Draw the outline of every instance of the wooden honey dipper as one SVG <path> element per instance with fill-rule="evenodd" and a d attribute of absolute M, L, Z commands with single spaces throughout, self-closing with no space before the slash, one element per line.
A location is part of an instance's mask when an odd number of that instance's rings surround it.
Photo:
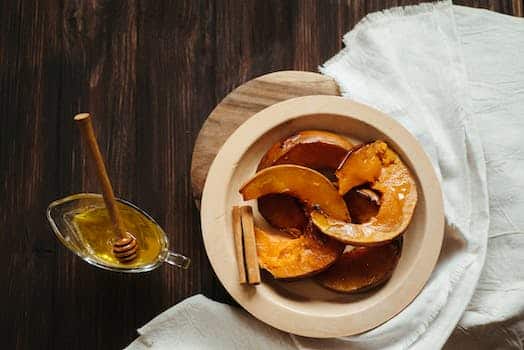
<path fill-rule="evenodd" d="M 120 262 L 124 263 L 128 263 L 134 260 L 137 255 L 138 245 L 135 237 L 126 231 L 120 214 L 109 177 L 105 166 L 103 157 L 100 151 L 95 133 L 93 127 L 91 118 L 89 113 L 82 113 L 77 115 L 73 118 L 77 123 L 87 143 L 90 154 L 96 164 L 97 174 L 99 180 L 102 187 L 103 198 L 111 219 L 116 237 L 113 247 L 113 253 Z"/>

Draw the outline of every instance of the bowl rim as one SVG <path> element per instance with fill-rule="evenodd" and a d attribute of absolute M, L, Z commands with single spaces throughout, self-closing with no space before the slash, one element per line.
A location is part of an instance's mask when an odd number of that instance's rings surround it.
<path fill-rule="evenodd" d="M 241 306 L 258 319 L 278 329 L 298 335 L 319 338 L 346 336 L 361 333 L 378 326 L 395 316 L 411 303 L 420 292 L 428 280 L 436 264 L 441 248 L 444 235 L 444 212 L 442 192 L 439 180 L 429 158 L 417 140 L 400 124 L 392 118 L 381 112 L 368 106 L 337 96 L 314 95 L 295 98 L 272 105 L 255 114 L 241 125 L 226 141 L 216 156 L 209 170 L 202 195 L 201 214 L 202 234 L 206 253 L 218 278 L 229 293 Z M 425 198 L 426 215 L 425 230 L 419 251 L 405 274 L 408 283 L 400 284 L 391 293 L 392 300 L 385 298 L 365 309 L 350 314 L 330 315 L 313 315 L 280 305 L 248 286 L 240 285 L 236 279 L 235 265 L 224 266 L 223 252 L 217 242 L 217 233 L 219 229 L 223 231 L 218 238 L 224 240 L 228 230 L 225 217 L 230 214 L 230 208 L 226 208 L 230 180 L 235 172 L 236 165 L 247 150 L 265 134 L 274 128 L 298 118 L 317 114 L 326 114 L 347 117 L 368 125 L 394 141 L 409 160 Z"/>

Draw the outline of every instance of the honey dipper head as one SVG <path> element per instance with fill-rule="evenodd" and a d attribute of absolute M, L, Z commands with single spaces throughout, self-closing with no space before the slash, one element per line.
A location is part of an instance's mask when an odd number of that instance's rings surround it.
<path fill-rule="evenodd" d="M 130 234 L 126 232 L 126 236 L 117 240 L 113 246 L 113 252 L 119 261 L 123 263 L 127 263 L 132 262 L 136 258 L 138 246 L 137 245 L 136 238 Z"/>

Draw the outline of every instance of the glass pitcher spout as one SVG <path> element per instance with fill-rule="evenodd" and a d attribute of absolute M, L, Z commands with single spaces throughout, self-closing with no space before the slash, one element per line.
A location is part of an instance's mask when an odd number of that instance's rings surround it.
<path fill-rule="evenodd" d="M 165 259 L 165 262 L 169 264 L 180 268 L 185 269 L 189 268 L 191 261 L 190 259 L 180 254 L 169 251 Z"/>

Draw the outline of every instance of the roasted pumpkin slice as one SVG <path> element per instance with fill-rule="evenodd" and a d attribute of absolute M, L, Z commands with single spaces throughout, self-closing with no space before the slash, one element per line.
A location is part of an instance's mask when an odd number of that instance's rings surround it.
<path fill-rule="evenodd" d="M 281 279 L 293 279 L 307 277 L 313 275 L 326 269 L 336 261 L 344 250 L 344 244 L 318 233 L 313 230 L 306 228 L 303 234 L 297 237 L 293 237 L 284 232 L 273 229 L 263 229 L 259 227 L 255 227 L 255 235 L 257 250 L 258 260 L 261 267 L 269 272 L 274 278 Z"/>
<path fill-rule="evenodd" d="M 354 188 L 347 193 L 344 197 L 344 199 L 349 210 L 353 223 L 360 224 L 368 222 L 375 216 L 377 215 L 380 205 L 380 196 L 375 192 L 366 188 Z"/>
<path fill-rule="evenodd" d="M 351 142 L 339 135 L 330 132 L 317 130 L 306 130 L 295 134 L 273 145 L 264 156 L 259 163 L 257 171 L 261 170 L 270 166 L 282 164 L 292 164 L 299 165 L 315 169 L 336 169 L 352 146 Z"/>
<path fill-rule="evenodd" d="M 265 195 L 272 194 L 287 194 L 298 199 L 309 208 L 316 208 L 321 210 L 334 219 L 349 221 L 350 219 L 348 210 L 343 199 L 338 193 L 336 188 L 327 178 L 317 171 L 305 167 L 294 165 L 277 165 L 262 170 L 244 184 L 239 191 L 242 195 L 244 200 L 256 199 Z"/>
<path fill-rule="evenodd" d="M 332 290 L 345 293 L 354 293 L 367 291 L 384 283 L 390 278 L 400 258 L 402 246 L 402 237 L 385 245 L 374 247 L 356 247 L 349 251 L 344 253 L 330 268 L 316 276 L 316 280 L 323 286 Z"/>
<path fill-rule="evenodd" d="M 273 226 L 280 229 L 284 229 L 289 232 L 293 232 L 297 230 L 301 230 L 306 226 L 307 219 L 303 209 L 299 201 L 295 198 L 285 194 L 270 194 L 259 198 L 258 201 L 258 209 L 261 215 Z"/>
<path fill-rule="evenodd" d="M 338 168 L 335 174 L 338 180 L 339 192 L 342 195 L 346 194 L 352 188 L 368 183 L 372 183 L 377 180 L 381 172 L 383 165 L 382 158 L 388 148 L 384 142 L 378 141 L 365 145 L 358 145 L 348 153 L 343 161 Z"/>
<path fill-rule="evenodd" d="M 332 217 L 329 213 L 318 210 L 311 212 L 311 218 L 315 225 L 324 233 L 340 241 L 353 245 L 373 245 L 382 244 L 395 238 L 405 230 L 411 220 L 417 200 L 417 190 L 415 181 L 407 168 L 396 154 L 383 141 L 377 141 L 363 147 L 352 153 L 346 159 L 337 172 L 339 183 L 339 193 L 344 194 L 353 187 L 369 182 L 372 190 L 381 194 L 380 207 L 377 214 L 367 222 L 359 224 L 349 222 Z M 377 162 L 379 167 L 377 172 Z"/>
<path fill-rule="evenodd" d="M 347 153 L 352 147 L 351 143 L 345 138 L 331 132 L 315 130 L 306 130 L 295 134 L 274 144 L 267 152 L 261 160 L 256 171 L 261 170 L 270 166 L 281 164 L 293 164 L 308 167 L 332 175 Z M 274 194 L 258 199 L 258 209 L 262 216 L 272 225 L 281 229 L 291 229 L 290 232 L 296 229 L 302 230 L 306 222 L 306 217 L 299 203 L 286 195 Z"/>

